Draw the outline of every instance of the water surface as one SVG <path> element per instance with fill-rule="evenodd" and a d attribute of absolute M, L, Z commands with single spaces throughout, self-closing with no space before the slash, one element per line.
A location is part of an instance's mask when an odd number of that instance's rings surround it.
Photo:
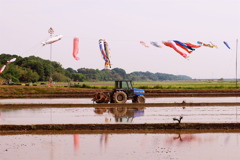
<path fill-rule="evenodd" d="M 216 106 L 194 107 L 136 107 L 130 108 L 125 107 L 111 108 L 57 108 L 34 108 L 12 109 L 0 109 L 0 125 L 3 124 L 82 124 L 99 123 L 97 124 L 106 123 L 170 123 L 174 122 L 172 118 L 178 118 L 181 116 L 183 117 L 182 122 L 212 123 L 233 123 L 240 122 L 240 106 Z"/>
<path fill-rule="evenodd" d="M 161 98 L 146 98 L 146 103 L 180 103 L 184 101 L 188 103 L 193 102 L 191 103 L 212 102 L 240 102 L 240 97 L 163 97 Z M 91 100 L 91 98 L 47 98 L 29 99 L 24 99 L 20 98 L 22 99 L 0 99 L 0 103 L 40 103 L 55 104 L 53 103 L 62 104 L 86 104 L 93 103 Z M 127 103 L 132 103 L 131 100 L 128 100 Z"/>
<path fill-rule="evenodd" d="M 119 134 L 104 133 L 100 134 L 77 134 L 55 135 L 0 135 L 0 151 L 1 159 L 8 160 L 19 159 L 50 160 L 67 160 L 65 159 L 78 160 L 125 160 L 129 159 L 134 160 L 144 160 L 148 159 L 155 160 L 163 159 L 182 160 L 239 160 L 240 158 L 239 150 L 240 146 L 240 133 L 216 133 L 182 134 Z"/>

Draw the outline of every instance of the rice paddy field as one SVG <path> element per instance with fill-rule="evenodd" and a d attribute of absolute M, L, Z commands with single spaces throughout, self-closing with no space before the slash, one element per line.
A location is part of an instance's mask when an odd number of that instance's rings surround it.
<path fill-rule="evenodd" d="M 203 81 L 198 80 L 194 81 L 195 80 L 191 81 L 152 81 L 136 82 L 138 81 L 133 82 L 133 86 L 137 88 L 148 89 L 213 89 L 222 88 L 220 89 L 229 88 L 239 88 L 238 82 L 234 81 L 216 80 L 201 80 Z M 91 88 L 92 87 L 111 89 L 113 88 L 114 84 L 114 82 L 81 82 L 76 84 L 82 85 L 84 84 L 87 86 Z"/>
<path fill-rule="evenodd" d="M 58 97 L 64 98 L 83 97 L 81 98 L 88 97 L 92 97 L 94 93 L 99 92 L 110 92 L 114 87 L 114 82 L 113 81 L 109 82 L 75 82 L 67 83 L 55 82 L 52 86 L 48 86 L 47 82 L 41 82 L 32 84 L 30 83 L 26 84 L 8 85 L 0 85 L 0 98 L 36 98 L 53 97 L 57 98 Z M 214 93 L 224 93 L 224 96 L 238 96 L 240 93 L 238 82 L 237 84 L 236 81 L 214 80 L 208 80 L 202 81 L 198 80 L 194 81 L 154 81 L 136 82 L 138 81 L 133 82 L 133 87 L 136 88 L 144 89 L 147 94 L 146 96 L 150 96 L 148 93 L 153 93 L 151 96 L 167 96 L 166 93 L 177 95 L 175 93 L 181 93 L 186 96 L 188 95 L 184 93 L 211 93 L 213 94 L 210 96 L 217 95 Z M 163 95 L 159 95 L 160 92 Z"/>

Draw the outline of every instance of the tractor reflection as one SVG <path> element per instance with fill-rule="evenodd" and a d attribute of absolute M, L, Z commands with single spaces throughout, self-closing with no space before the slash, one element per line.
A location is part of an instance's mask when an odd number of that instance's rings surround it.
<path fill-rule="evenodd" d="M 97 114 L 103 114 L 107 113 L 107 114 L 112 116 L 110 117 L 105 117 L 105 122 L 111 122 L 112 118 L 114 118 L 115 122 L 124 122 L 122 123 L 132 122 L 134 118 L 144 116 L 144 107 L 112 107 L 110 108 L 95 108 L 94 112 Z"/>

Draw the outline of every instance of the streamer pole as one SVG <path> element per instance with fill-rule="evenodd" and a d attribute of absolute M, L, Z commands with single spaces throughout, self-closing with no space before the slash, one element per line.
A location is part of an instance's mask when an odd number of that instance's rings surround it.
<path fill-rule="evenodd" d="M 52 70 L 51 63 L 50 63 L 50 67 L 49 80 L 48 87 L 51 87 L 52 83 Z M 50 33 L 50 38 L 52 38 L 52 36 L 54 33 L 54 31 L 52 27 L 50 27 L 48 31 L 49 35 Z M 53 62 L 52 61 L 52 42 L 50 45 L 50 62 Z"/>

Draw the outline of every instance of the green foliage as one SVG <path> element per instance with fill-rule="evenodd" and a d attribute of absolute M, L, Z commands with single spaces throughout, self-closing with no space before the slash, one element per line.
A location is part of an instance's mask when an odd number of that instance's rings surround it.
<path fill-rule="evenodd" d="M 22 82 L 37 82 L 39 80 L 39 76 L 38 73 L 28 68 L 27 68 L 21 73 L 21 77 L 18 79 Z"/>
<path fill-rule="evenodd" d="M 57 72 L 55 72 L 52 74 L 52 78 L 54 81 L 61 82 L 66 82 L 70 81 L 70 78 L 61 73 Z"/>
<path fill-rule="evenodd" d="M 84 74 L 79 73 L 75 73 L 73 72 L 71 76 L 73 81 L 83 82 L 84 81 L 87 79 L 86 76 L 82 75 Z"/>
<path fill-rule="evenodd" d="M 71 85 L 70 87 L 81 88 L 94 88 L 96 87 L 92 87 L 88 85 L 84 84 L 80 85 L 82 84 L 73 84 L 75 85 Z"/>
<path fill-rule="evenodd" d="M 162 81 L 171 80 L 169 81 L 178 80 L 191 80 L 191 78 L 187 76 L 179 75 L 179 76 L 168 74 L 162 73 L 140 72 L 134 72 L 127 74 L 125 70 L 120 68 L 108 69 L 104 69 L 102 70 L 96 69 L 80 68 L 76 70 L 69 68 L 65 69 L 57 62 L 42 59 L 38 57 L 33 56 L 27 57 L 21 57 L 16 55 L 2 54 L 0 56 L 0 67 L 8 62 L 7 61 L 13 58 L 17 58 L 15 62 L 7 66 L 4 72 L 0 76 L 1 79 L 9 81 L 17 82 L 22 82 L 27 83 L 29 82 L 48 81 L 51 76 L 54 82 L 67 82 L 71 81 L 80 82 L 88 81 L 92 82 L 103 81 L 110 81 L 127 79 L 135 81 Z M 155 88 L 160 88 L 163 86 L 155 86 Z"/>

